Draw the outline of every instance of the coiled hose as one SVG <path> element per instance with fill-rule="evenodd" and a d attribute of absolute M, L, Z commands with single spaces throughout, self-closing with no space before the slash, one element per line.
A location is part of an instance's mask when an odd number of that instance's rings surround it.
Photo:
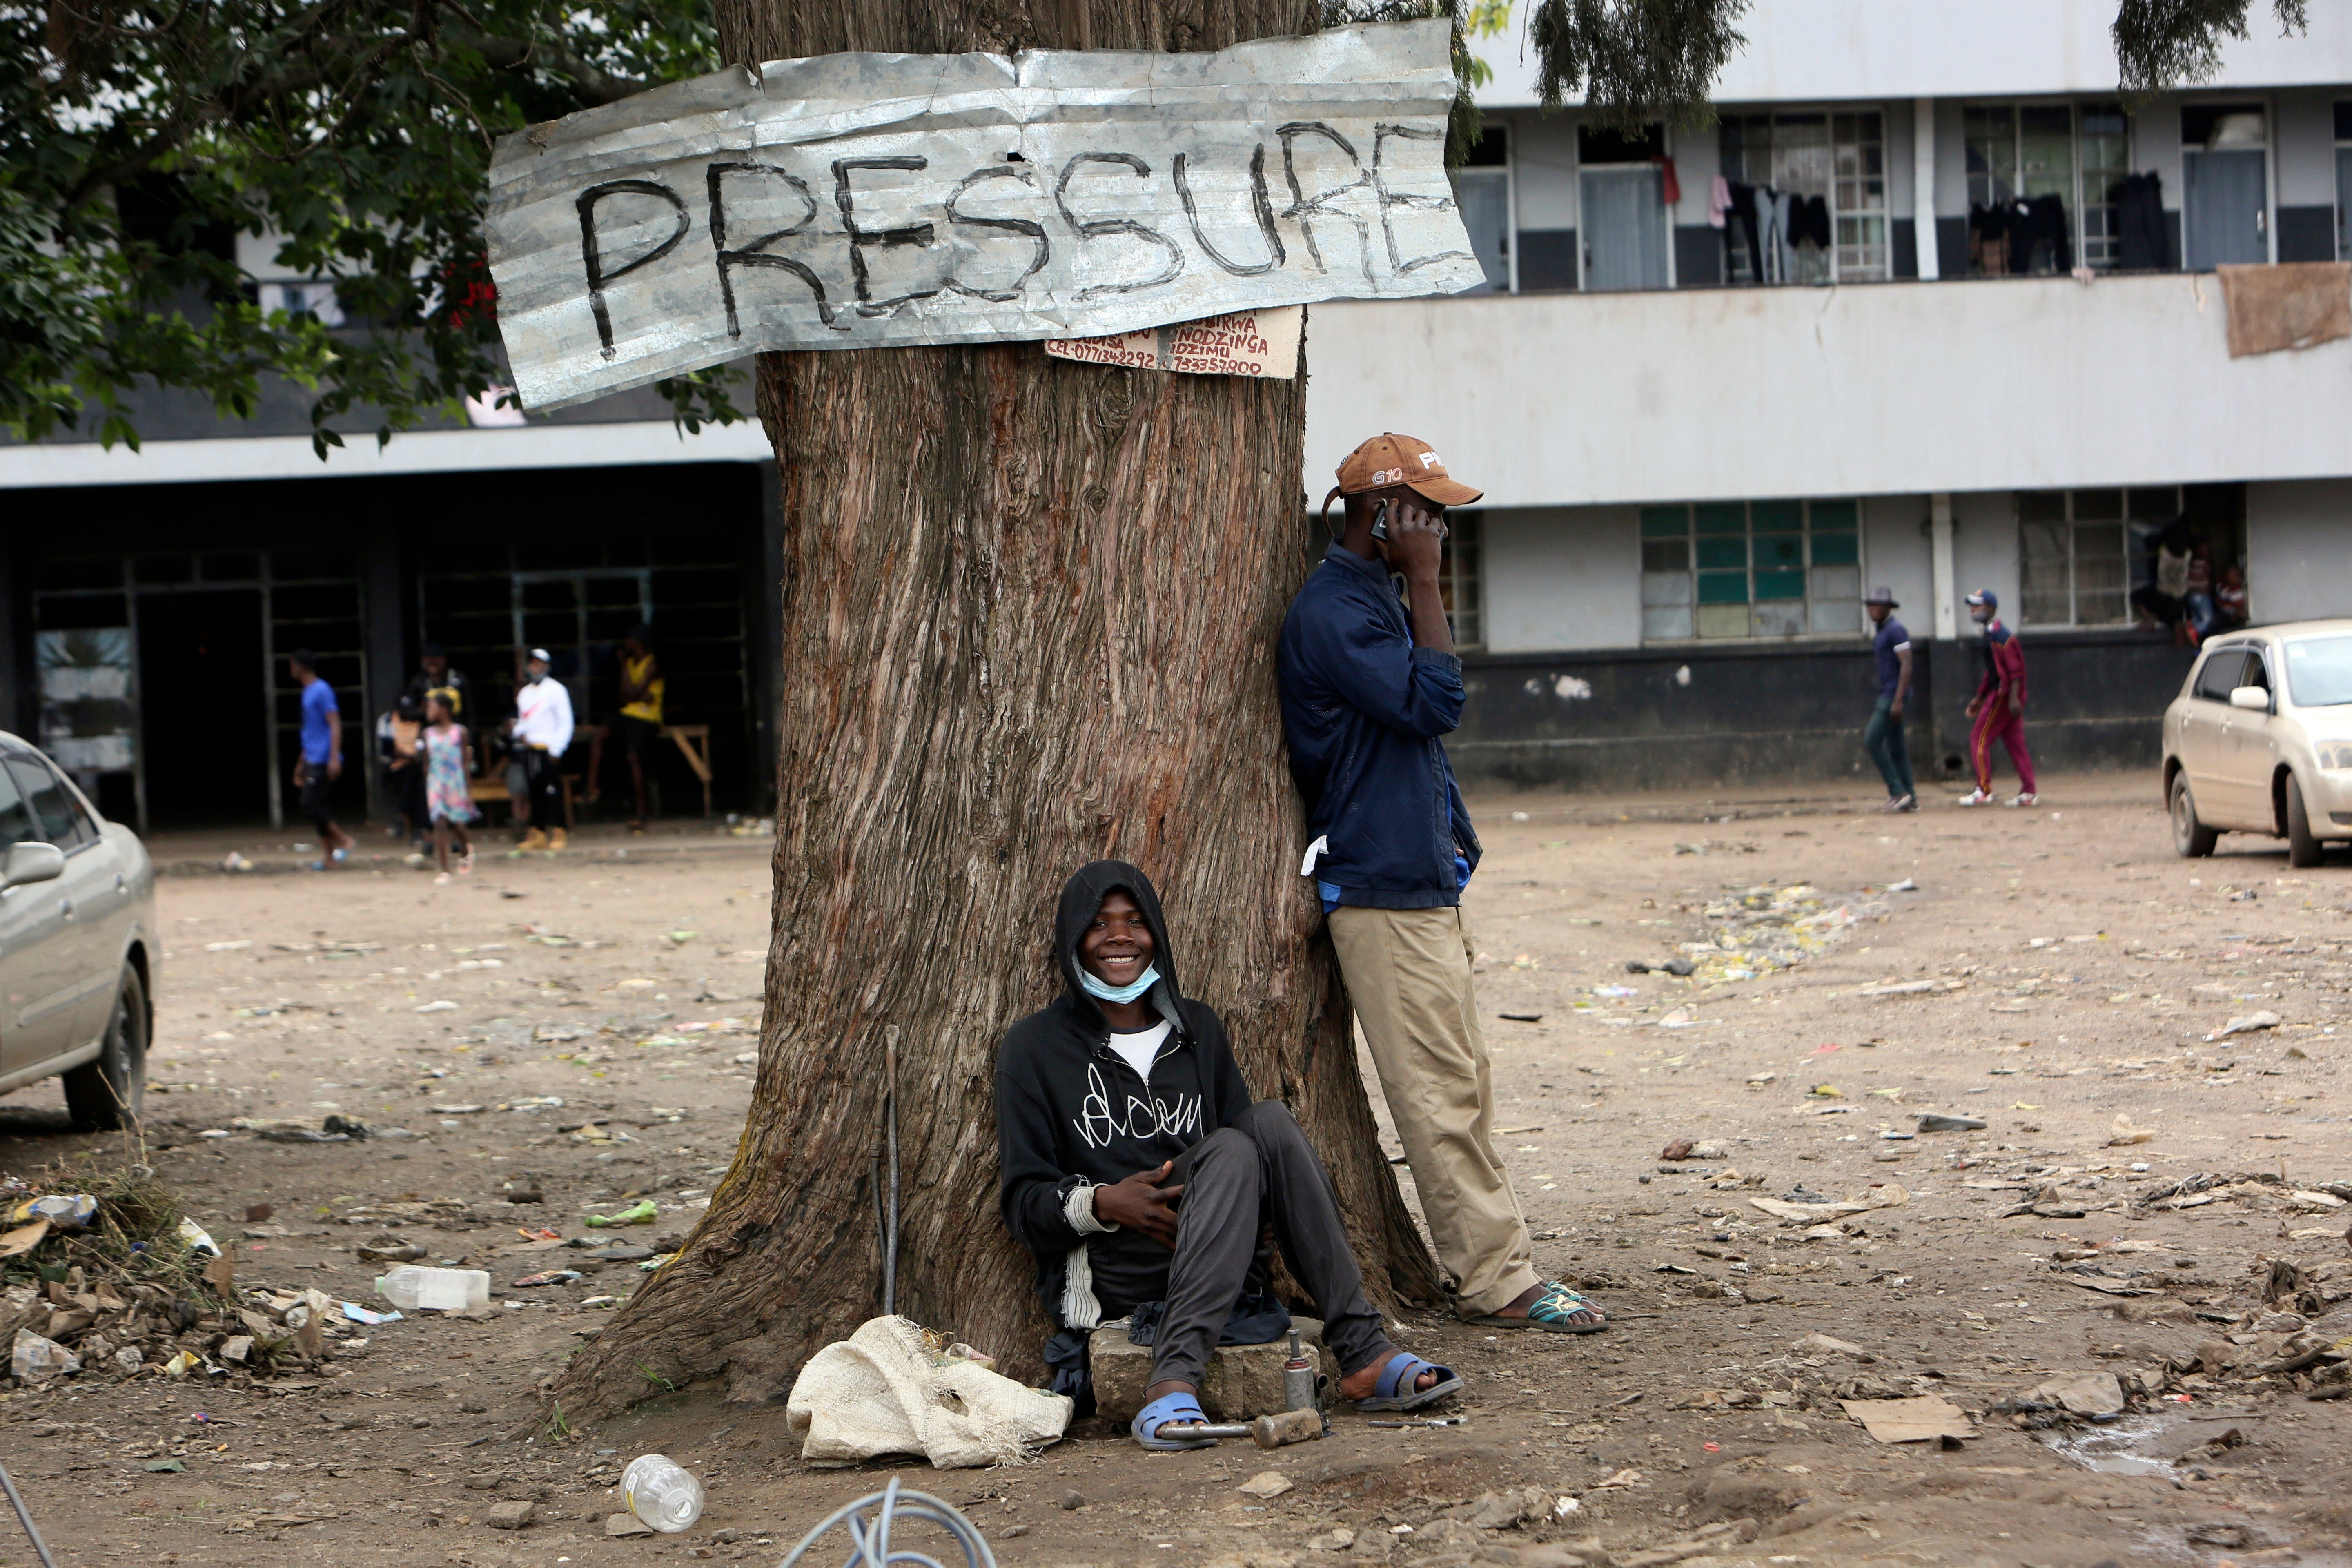
<path fill-rule="evenodd" d="M 865 1496 L 835 1510 L 807 1533 L 780 1567 L 794 1568 L 835 1525 L 845 1526 L 852 1541 L 852 1552 L 844 1568 L 893 1568 L 901 1563 L 919 1568 L 944 1568 L 936 1558 L 914 1550 L 891 1546 L 893 1523 L 908 1521 L 929 1523 L 944 1531 L 962 1549 L 966 1568 L 996 1568 L 996 1560 L 978 1527 L 951 1505 L 927 1493 L 901 1489 L 899 1480 L 894 1476 L 884 1490 Z M 872 1520 L 859 1518 L 861 1510 L 879 1505 Z"/>

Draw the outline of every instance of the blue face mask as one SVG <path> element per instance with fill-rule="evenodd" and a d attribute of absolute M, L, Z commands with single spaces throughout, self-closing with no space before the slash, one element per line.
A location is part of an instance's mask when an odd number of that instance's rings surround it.
<path fill-rule="evenodd" d="M 1081 967 L 1078 974 L 1082 984 L 1088 994 L 1098 999 L 1121 1004 L 1129 1003 L 1145 994 L 1160 979 L 1155 966 L 1147 966 L 1147 970 L 1132 983 L 1123 987 L 1114 986 Z"/>

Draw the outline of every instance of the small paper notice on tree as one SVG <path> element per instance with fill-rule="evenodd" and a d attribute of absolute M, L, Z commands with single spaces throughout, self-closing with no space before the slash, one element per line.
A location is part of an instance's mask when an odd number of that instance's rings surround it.
<path fill-rule="evenodd" d="M 1303 307 L 1292 306 L 1230 313 L 1203 320 L 1098 337 L 1045 340 L 1045 348 L 1049 356 L 1089 363 L 1195 374 L 1219 374 L 1272 379 L 1295 379 L 1305 314 Z"/>
<path fill-rule="evenodd" d="M 501 331 L 523 406 L 548 410 L 761 352 L 1051 340 L 1089 345 L 1068 356 L 1205 373 L 1295 375 L 1297 342 L 1260 330 L 1265 356 L 1243 342 L 1234 318 L 1328 300 L 1452 294 L 1484 282 L 1443 163 L 1454 82 L 1445 18 L 1252 41 L 1213 54 L 1038 50 L 1015 56 L 846 54 L 734 68 L 536 126 L 501 140 L 490 169 L 487 233 Z"/>

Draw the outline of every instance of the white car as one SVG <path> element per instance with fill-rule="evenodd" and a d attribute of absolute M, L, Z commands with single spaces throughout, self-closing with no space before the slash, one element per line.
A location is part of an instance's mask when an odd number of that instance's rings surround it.
<path fill-rule="evenodd" d="M 2163 778 L 2178 854 L 2188 858 L 2210 855 L 2221 830 L 2245 831 L 2287 840 L 2290 865 L 2304 868 L 2320 864 L 2326 841 L 2352 839 L 2352 618 L 2263 626 L 2217 636 L 2206 643 L 2179 697 L 2168 706 L 2163 720 Z"/>
<path fill-rule="evenodd" d="M 152 864 L 132 831 L 100 816 L 77 787 L 37 748 L 0 731 L 0 1094 L 60 1075 L 71 1117 L 79 1129 L 108 1129 L 135 1124 L 142 1104 L 156 960 Z"/>

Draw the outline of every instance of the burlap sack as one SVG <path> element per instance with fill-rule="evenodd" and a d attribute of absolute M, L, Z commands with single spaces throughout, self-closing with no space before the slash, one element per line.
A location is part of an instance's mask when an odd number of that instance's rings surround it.
<path fill-rule="evenodd" d="M 903 1317 L 884 1317 L 867 1321 L 846 1341 L 825 1347 L 804 1365 L 787 1400 L 788 1430 L 803 1438 L 803 1458 L 856 1461 L 886 1455 L 922 1455 L 938 1469 L 1023 1462 L 1063 1436 L 1075 1407 L 1067 1397 L 1033 1390 L 973 1363 L 945 1354 L 920 1326 Z"/>

